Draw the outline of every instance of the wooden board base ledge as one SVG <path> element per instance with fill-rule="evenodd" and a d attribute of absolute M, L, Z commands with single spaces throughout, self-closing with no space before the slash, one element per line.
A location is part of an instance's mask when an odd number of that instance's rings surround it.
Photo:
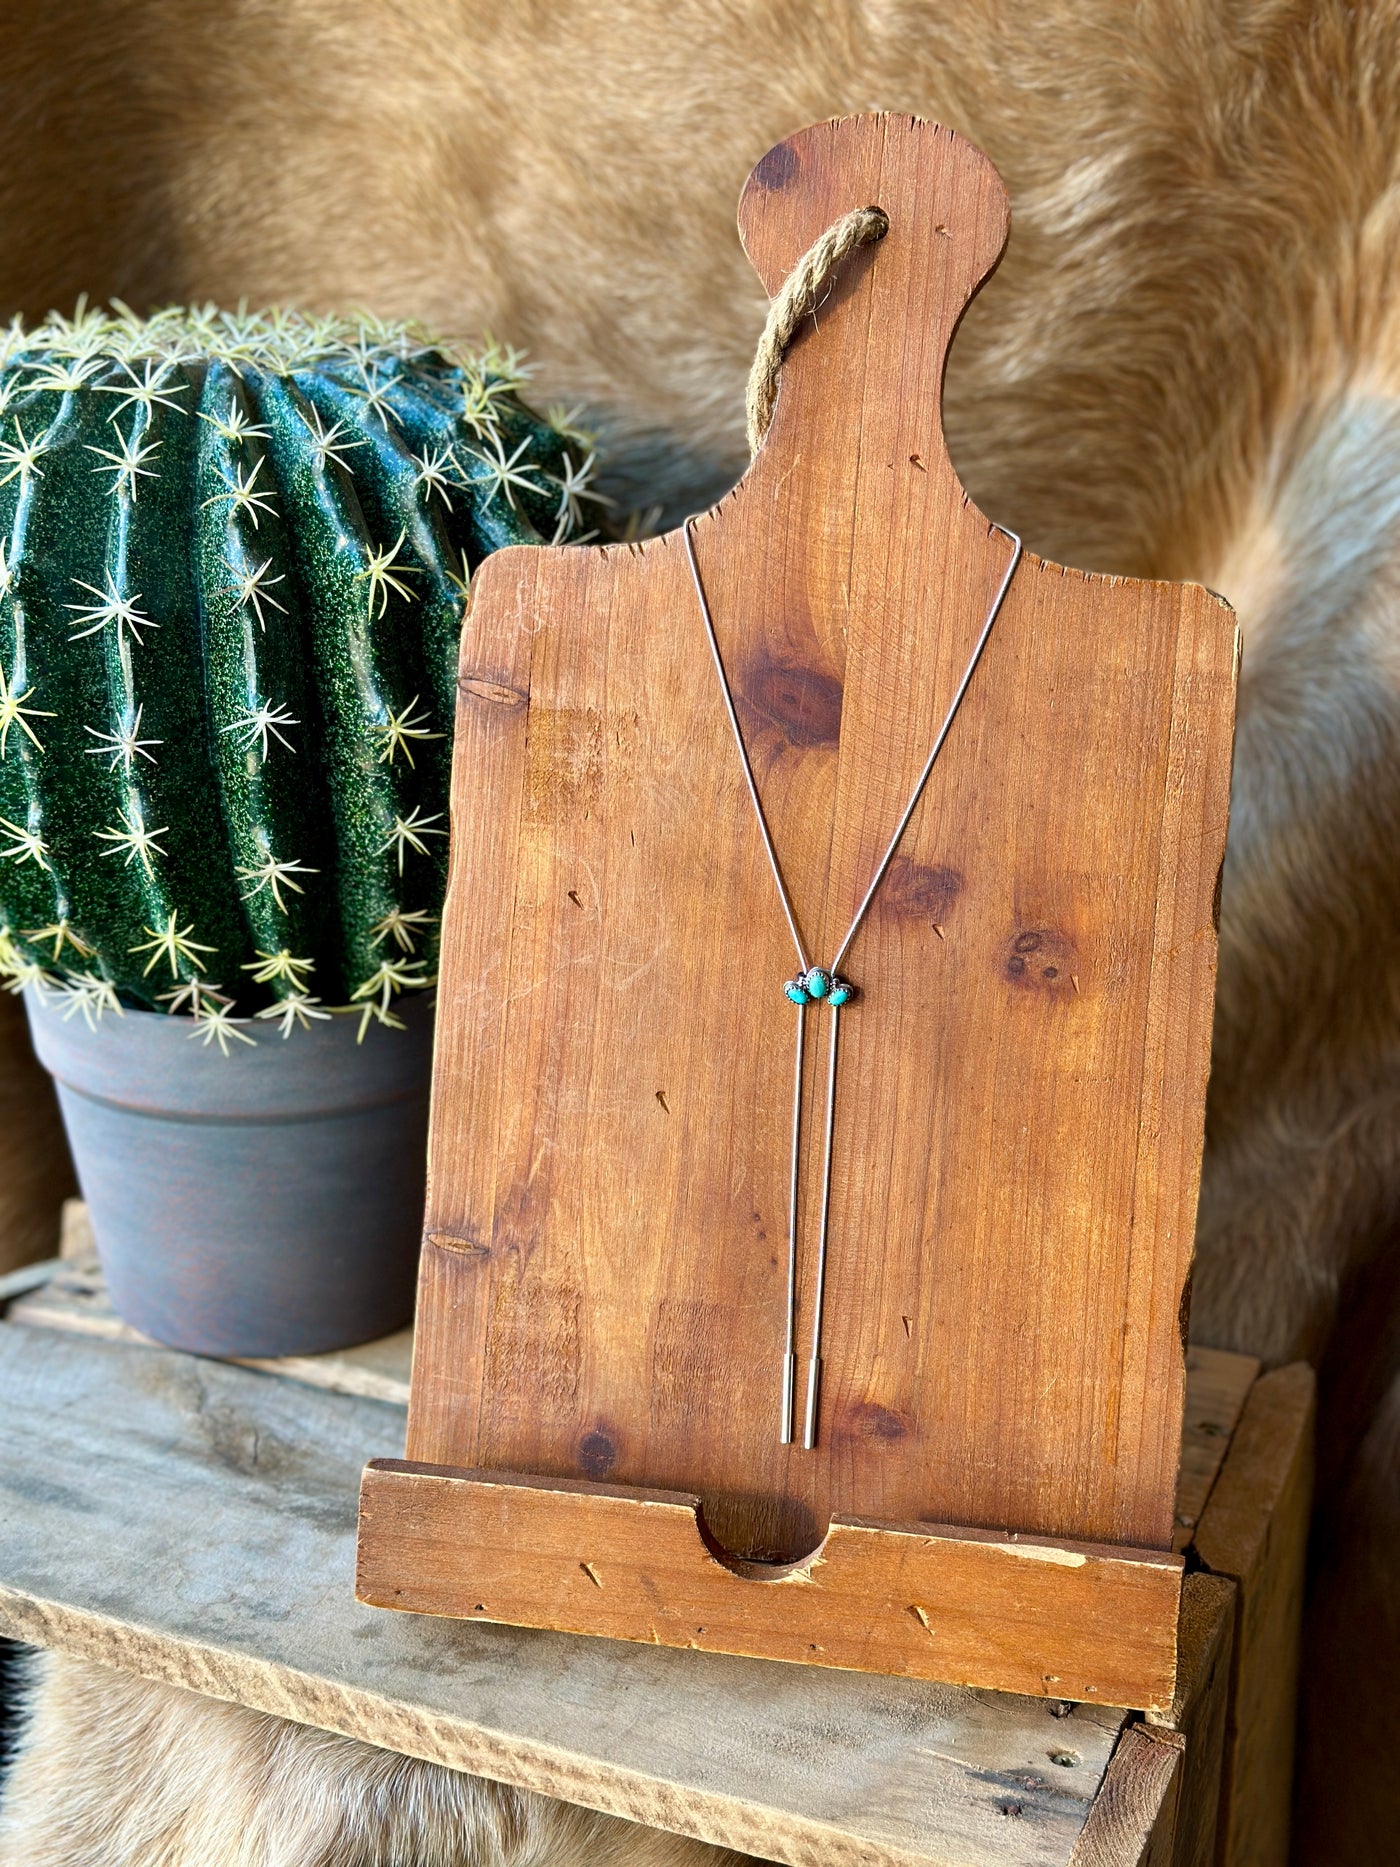
<path fill-rule="evenodd" d="M 357 1598 L 372 1606 L 914 1678 L 1164 1713 L 1174 1697 L 1182 1558 L 1172 1553 L 1066 1542 L 926 1524 L 891 1525 L 834 1517 L 822 1546 L 802 1563 L 771 1569 L 722 1561 L 705 1542 L 698 1498 L 684 1494 L 378 1459 L 366 1467 L 361 1487 Z"/>

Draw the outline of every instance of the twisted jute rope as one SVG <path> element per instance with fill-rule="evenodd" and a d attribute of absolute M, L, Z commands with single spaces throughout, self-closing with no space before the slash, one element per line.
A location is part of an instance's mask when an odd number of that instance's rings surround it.
<path fill-rule="evenodd" d="M 825 231 L 798 262 L 772 302 L 750 372 L 746 398 L 747 435 L 751 456 L 757 453 L 771 422 L 784 353 L 804 317 L 815 309 L 819 295 L 835 269 L 855 247 L 881 239 L 888 230 L 888 218 L 879 207 L 865 207 L 846 214 Z"/>

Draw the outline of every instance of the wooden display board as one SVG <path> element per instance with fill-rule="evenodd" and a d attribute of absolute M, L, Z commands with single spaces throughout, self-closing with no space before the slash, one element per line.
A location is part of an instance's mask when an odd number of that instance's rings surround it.
<path fill-rule="evenodd" d="M 406 1460 L 371 1465 L 362 1496 L 359 1598 L 375 1604 L 1149 1707 L 1171 1703 L 1181 1559 L 1170 1552 L 1183 1397 L 1182 1317 L 1192 1249 L 1214 984 L 1214 904 L 1227 818 L 1237 640 L 1232 612 L 1203 588 L 1094 576 L 1024 555 L 933 776 L 844 967 L 860 994 L 842 1015 L 817 1446 L 779 1443 L 792 1101 L 792 944 L 755 822 L 679 531 L 634 546 L 502 551 L 478 571 L 462 648 L 426 1224 Z M 851 256 L 789 350 L 772 429 L 741 485 L 693 526 L 694 548 L 781 868 L 814 958 L 832 953 L 876 869 L 1010 561 L 1011 543 L 969 501 L 947 459 L 939 417 L 943 365 L 959 317 L 1006 242 L 1006 192 L 989 162 L 954 133 L 904 116 L 820 124 L 775 147 L 751 174 L 739 207 L 743 243 L 771 294 L 822 230 L 854 207 L 884 208 L 888 235 Z M 802 1329 L 811 1313 L 821 1142 L 809 1115 L 797 1284 Z M 827 1051 L 808 1043 L 806 1109 L 821 1108 Z"/>

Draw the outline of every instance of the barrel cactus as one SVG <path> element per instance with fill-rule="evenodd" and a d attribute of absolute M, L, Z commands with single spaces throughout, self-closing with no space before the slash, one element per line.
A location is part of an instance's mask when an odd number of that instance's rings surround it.
<path fill-rule="evenodd" d="M 448 784 L 458 636 L 468 578 L 481 557 L 500 546 L 576 537 L 593 457 L 564 419 L 542 422 L 521 403 L 514 356 L 460 356 L 406 326 L 271 314 L 166 311 L 148 319 L 80 310 L 74 319 L 9 329 L 0 344 L 0 961 L 12 985 L 57 986 L 87 1018 L 124 1005 L 192 1014 L 206 1041 L 251 1040 L 248 1018 L 272 1019 L 284 1032 L 342 1006 L 393 1024 L 396 995 L 431 984 L 446 868 Z"/>

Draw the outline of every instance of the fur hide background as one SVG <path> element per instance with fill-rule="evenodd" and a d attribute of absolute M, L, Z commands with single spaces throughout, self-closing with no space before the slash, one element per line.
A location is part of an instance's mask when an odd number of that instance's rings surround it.
<path fill-rule="evenodd" d="M 0 305 L 34 314 L 89 296 L 367 306 L 464 335 L 487 327 L 536 356 L 538 398 L 582 402 L 605 436 L 615 493 L 678 513 L 712 498 L 743 468 L 742 389 L 764 302 L 734 235 L 734 203 L 748 167 L 777 139 L 814 118 L 873 107 L 916 112 L 952 125 L 989 152 L 1011 189 L 1009 256 L 967 317 L 951 356 L 946 419 L 952 457 L 975 501 L 1045 555 L 1103 571 L 1203 580 L 1237 605 L 1245 647 L 1193 1325 L 1197 1340 L 1321 1366 L 1321 1465 L 1301 1757 L 1300 1858 L 1339 1867 L 1390 1860 L 1400 1817 L 1393 1679 L 1400 1673 L 1400 1587 L 1389 1573 L 1400 1495 L 1400 378 L 1400 8 L 1391 0 L 610 0 L 374 0 L 48 0 L 42 9 L 8 0 L 0 94 Z M 133 1718 L 158 1717 L 148 1689 L 133 1686 Z"/>
<path fill-rule="evenodd" d="M 35 1710 L 0 1820 L 0 1867 L 738 1867 L 746 1857 L 449 1770 L 71 1658 L 53 1654 L 33 1656 Z"/>

